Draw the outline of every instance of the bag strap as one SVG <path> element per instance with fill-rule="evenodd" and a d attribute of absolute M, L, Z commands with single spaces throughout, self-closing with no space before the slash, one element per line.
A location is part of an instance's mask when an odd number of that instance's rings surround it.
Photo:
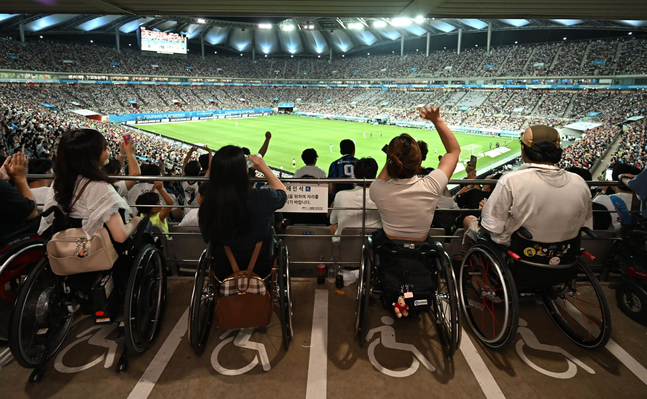
<path fill-rule="evenodd" d="M 78 194 L 70 207 L 70 210 L 72 210 L 74 206 L 80 198 L 81 196 L 84 192 L 88 185 L 91 181 L 89 179 L 83 186 Z"/>
<path fill-rule="evenodd" d="M 260 241 L 255 244 L 255 247 L 247 269 L 247 270 L 251 276 L 251 272 L 252 273 L 258 258 L 263 243 L 264 242 Z M 228 259 L 232 268 L 235 273 L 238 273 L 240 270 L 231 250 L 230 246 L 224 246 L 225 251 Z"/>

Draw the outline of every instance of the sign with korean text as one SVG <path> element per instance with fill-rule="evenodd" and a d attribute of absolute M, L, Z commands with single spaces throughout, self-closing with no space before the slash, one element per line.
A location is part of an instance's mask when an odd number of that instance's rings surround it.
<path fill-rule="evenodd" d="M 328 210 L 328 186 L 325 184 L 317 185 L 294 183 L 286 183 L 287 200 L 285 206 L 278 211 L 284 212 L 307 213 L 326 213 Z"/>

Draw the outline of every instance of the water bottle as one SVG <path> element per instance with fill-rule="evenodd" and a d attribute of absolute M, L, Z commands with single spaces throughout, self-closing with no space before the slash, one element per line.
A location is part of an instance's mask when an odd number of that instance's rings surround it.
<path fill-rule="evenodd" d="M 323 255 L 321 255 L 320 258 L 320 262 L 317 266 L 317 273 L 318 273 L 317 277 L 317 281 L 318 285 L 324 285 L 326 276 L 325 278 L 326 267 L 323 260 Z"/>
<path fill-rule="evenodd" d="M 335 284 L 336 273 L 334 265 L 335 261 L 334 257 L 331 257 L 331 262 L 329 266 L 328 267 L 327 279 L 329 284 Z"/>

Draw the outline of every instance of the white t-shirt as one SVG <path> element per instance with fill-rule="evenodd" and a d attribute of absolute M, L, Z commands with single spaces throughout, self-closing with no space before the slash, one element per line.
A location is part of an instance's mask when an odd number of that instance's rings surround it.
<path fill-rule="evenodd" d="M 296 171 L 294 175 L 294 178 L 300 178 L 304 176 L 305 175 L 312 176 L 316 178 L 326 178 L 326 172 L 322 169 L 316 166 L 304 166 Z"/>
<path fill-rule="evenodd" d="M 119 195 L 120 195 L 124 198 L 128 199 L 128 195 L 129 191 L 127 187 L 126 186 L 126 181 L 120 180 L 122 181 L 117 181 L 114 185 Z"/>
<path fill-rule="evenodd" d="M 82 227 L 88 239 L 92 238 L 111 216 L 118 213 L 120 209 L 126 210 L 126 220 L 130 219 L 127 214 L 129 209 L 128 204 L 123 197 L 120 196 L 112 185 L 103 181 L 92 181 L 87 186 L 83 193 L 77 201 L 69 216 L 78 219 L 82 219 Z M 40 235 L 52 225 L 54 218 L 53 213 L 46 217 L 42 218 L 38 232 Z M 55 193 L 52 185 L 49 189 L 45 203 L 45 209 L 58 204 L 54 198 Z M 74 190 L 73 202 L 80 191 L 87 181 L 85 178 L 80 178 Z"/>
<path fill-rule="evenodd" d="M 621 224 L 619 220 L 614 206 L 611 200 L 610 196 L 605 195 L 601 195 L 594 198 L 593 202 L 604 205 L 611 213 L 612 222 L 614 230 L 619 231 L 621 228 Z M 623 200 L 627 207 L 627 209 L 631 210 L 633 193 L 623 193 L 621 192 L 616 194 L 619 198 Z"/>
<path fill-rule="evenodd" d="M 490 232 L 494 242 L 509 246 L 513 232 L 524 226 L 533 236 L 533 241 L 544 243 L 562 242 L 576 237 L 583 226 L 592 227 L 592 205 L 589 187 L 581 177 L 553 166 L 529 163 L 524 165 L 517 171 L 503 175 L 483 208 L 481 216 L 481 225 Z"/>
<path fill-rule="evenodd" d="M 186 181 L 181 181 L 181 185 L 183 189 L 185 201 L 185 205 L 197 205 L 196 201 L 198 193 L 199 185 L 197 181 L 192 184 Z M 185 217 L 191 209 L 187 208 L 183 208 L 183 213 Z"/>
<path fill-rule="evenodd" d="M 345 227 L 362 227 L 362 209 L 357 210 L 332 210 L 330 218 L 331 224 L 337 224 L 338 228 L 335 235 L 340 235 L 342 231 Z M 362 208 L 363 204 L 363 187 L 360 186 L 350 190 L 339 191 L 334 198 L 334 207 L 347 208 Z M 379 211 L 375 210 L 366 210 L 366 217 L 365 226 L 367 229 L 382 228 L 382 222 Z M 368 195 L 368 190 L 367 188 L 366 209 L 375 209 L 376 205 Z"/>
<path fill-rule="evenodd" d="M 45 186 L 41 187 L 29 189 L 34 197 L 39 212 L 43 212 L 44 208 L 44 205 L 47 199 L 47 195 L 51 187 Z"/>
<path fill-rule="evenodd" d="M 446 174 L 442 170 L 436 169 L 422 179 L 417 176 L 407 179 L 377 180 L 370 186 L 370 197 L 379 209 L 385 233 L 392 237 L 418 239 L 428 234 L 438 202 L 443 194 L 448 181 Z"/>
<path fill-rule="evenodd" d="M 183 218 L 181 222 L 179 223 L 179 227 L 190 226 L 199 226 L 199 209 L 191 209 Z"/>

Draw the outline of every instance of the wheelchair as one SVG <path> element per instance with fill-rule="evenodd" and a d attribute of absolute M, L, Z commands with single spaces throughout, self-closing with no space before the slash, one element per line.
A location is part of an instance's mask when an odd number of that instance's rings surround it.
<path fill-rule="evenodd" d="M 382 230 L 377 231 L 362 248 L 357 294 L 355 317 L 355 333 L 358 337 L 360 346 L 364 344 L 368 331 L 368 322 L 369 306 L 373 295 L 379 296 L 385 308 L 393 312 L 393 303 L 401 296 L 405 296 L 405 301 L 409 307 L 409 317 L 414 317 L 423 312 L 428 312 L 435 323 L 443 351 L 449 357 L 453 356 L 460 343 L 461 331 L 459 318 L 458 297 L 455 284 L 456 280 L 448 254 L 444 250 L 442 244 L 429 238 L 425 242 L 388 240 Z"/>
<path fill-rule="evenodd" d="M 45 255 L 45 238 L 36 235 L 27 233 L 17 234 L 0 247 L 0 340 L 4 341 L 8 341 L 8 328 L 10 315 L 22 283 L 26 278 L 32 266 L 39 262 Z"/>
<path fill-rule="evenodd" d="M 10 318 L 9 329 L 9 346 L 14 357 L 21 366 L 34 369 L 29 378 L 30 383 L 42 381 L 47 361 L 58 351 L 72 326 L 76 311 L 81 310 L 84 315 L 92 315 L 97 324 L 119 322 L 117 343 L 125 340 L 125 346 L 116 367 L 117 372 L 126 371 L 129 354 L 141 354 L 151 347 L 159 332 L 163 316 L 166 297 L 166 274 L 165 261 L 160 247 L 151 235 L 145 232 L 149 224 L 148 218 L 143 218 L 134 236 L 123 244 L 115 243 L 115 248 L 120 255 L 113 268 L 107 271 L 60 276 L 53 273 L 46 255 L 35 265 L 22 285 Z M 55 212 L 56 218 L 63 217 L 59 208 L 51 208 L 43 216 Z"/>
<path fill-rule="evenodd" d="M 460 305 L 470 329 L 482 344 L 491 349 L 502 349 L 512 342 L 519 324 L 519 297 L 541 297 L 548 314 L 562 332 L 576 344 L 589 349 L 604 347 L 610 338 L 611 330 L 611 317 L 607 301 L 598 280 L 589 267 L 580 260 L 581 255 L 595 261 L 593 256 L 580 248 L 581 232 L 573 239 L 556 243 L 540 243 L 532 240 L 531 233 L 523 228 L 513 234 L 510 248 L 495 244 L 486 234 L 482 234 L 464 256 L 460 267 L 459 280 Z M 590 229 L 584 227 L 582 231 L 591 237 L 596 238 Z"/>
<path fill-rule="evenodd" d="M 215 307 L 220 287 L 224 280 L 234 272 L 222 246 L 210 243 L 200 256 L 197 269 L 195 275 L 189 310 L 188 335 L 190 344 L 195 354 L 199 356 L 205 349 L 215 312 Z M 268 290 L 272 294 L 275 305 L 278 304 L 278 314 L 281 326 L 283 346 L 287 352 L 293 336 L 293 314 L 291 284 L 289 269 L 289 255 L 287 246 L 281 241 L 276 241 L 273 236 L 264 241 L 254 270 L 254 272 L 262 277 Z M 254 245 L 230 249 L 239 265 L 247 265 L 254 249 Z"/>

